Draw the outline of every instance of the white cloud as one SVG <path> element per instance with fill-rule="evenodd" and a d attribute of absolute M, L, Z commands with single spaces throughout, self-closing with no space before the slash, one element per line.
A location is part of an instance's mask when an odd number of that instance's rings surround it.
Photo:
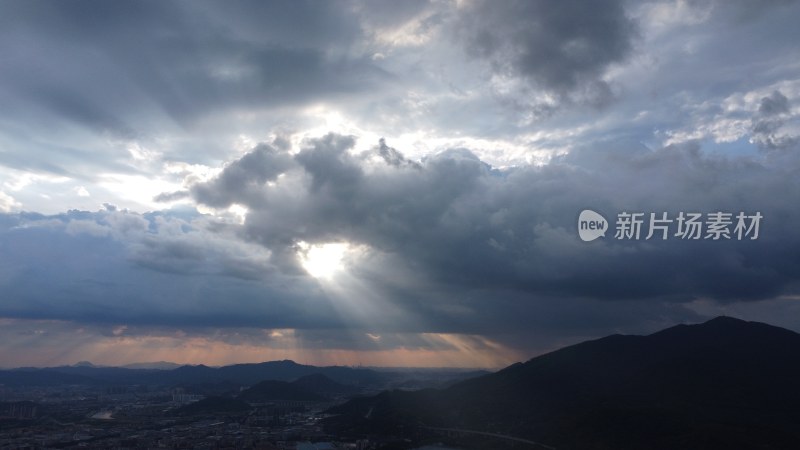
<path fill-rule="evenodd" d="M 11 196 L 4 192 L 0 191 L 0 211 L 5 212 L 10 212 L 19 209 L 22 205 Z"/>

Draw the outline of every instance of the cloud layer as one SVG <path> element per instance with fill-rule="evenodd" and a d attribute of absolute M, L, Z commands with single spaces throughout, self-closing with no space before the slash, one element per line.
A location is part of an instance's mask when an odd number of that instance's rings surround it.
<path fill-rule="evenodd" d="M 356 361 L 358 352 L 372 352 L 374 362 L 418 355 L 426 364 L 445 354 L 455 364 L 498 365 L 580 339 L 615 332 L 642 332 L 727 311 L 800 329 L 794 312 L 800 272 L 797 232 L 800 113 L 798 2 L 646 1 L 333 1 L 145 3 L 120 4 L 83 0 L 74 2 L 3 3 L 0 7 L 0 238 L 0 320 L 8 324 L 2 360 L 36 347 L 29 361 L 69 342 L 111 361 L 115 344 L 135 353 L 161 345 L 165 355 L 187 342 L 196 361 L 215 360 L 239 344 L 243 354 L 288 357 L 308 348 L 320 362 L 326 350 L 341 352 L 338 361 Z M 611 236 L 586 244 L 577 235 L 577 215 L 586 207 L 602 213 L 613 224 L 618 213 L 739 212 L 763 214 L 758 240 L 616 240 Z"/>
<path fill-rule="evenodd" d="M 654 320 L 694 317 L 693 304 L 711 301 L 721 304 L 797 297 L 800 245 L 793 226 L 800 218 L 785 198 L 799 195 L 796 157 L 776 161 L 708 156 L 695 145 L 675 145 L 655 150 L 621 141 L 603 147 L 581 148 L 546 165 L 496 169 L 465 149 L 452 149 L 413 163 L 382 141 L 366 152 L 353 152 L 355 138 L 331 134 L 291 149 L 281 142 L 263 143 L 225 166 L 214 179 L 193 184 L 187 194 L 200 204 L 224 210 L 235 204 L 248 209 L 244 222 L 179 210 L 142 214 L 112 209 L 91 213 L 74 211 L 60 216 L 7 215 L 2 235 L 4 290 L 12 300 L 3 302 L 0 316 L 187 328 L 222 326 L 324 332 L 340 330 L 360 336 L 349 340 L 358 349 L 370 333 L 437 333 L 484 336 L 518 349 L 524 335 L 565 328 L 573 319 L 590 323 L 605 315 L 623 323 L 633 307 Z M 577 237 L 577 215 L 584 207 L 600 211 L 613 220 L 620 211 L 666 212 L 675 218 L 679 212 L 759 212 L 764 216 L 758 240 L 644 240 L 616 240 L 609 231 L 605 239 L 586 244 Z M 339 269 L 331 279 L 315 279 L 302 267 L 307 248 L 335 243 L 348 245 Z"/>

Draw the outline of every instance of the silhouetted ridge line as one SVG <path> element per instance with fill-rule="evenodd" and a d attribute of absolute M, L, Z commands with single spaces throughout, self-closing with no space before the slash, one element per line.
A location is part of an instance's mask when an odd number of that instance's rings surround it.
<path fill-rule="evenodd" d="M 800 448 L 800 386 L 800 334 L 774 326 L 727 317 L 719 317 L 700 324 L 675 326 L 646 336 L 613 335 L 564 348 L 506 368 L 498 372 L 454 384 L 446 389 L 411 392 L 391 391 L 373 397 L 357 399 L 330 411 L 341 415 L 328 419 L 329 429 L 339 432 L 377 432 L 398 435 L 421 424 L 432 428 L 472 430 L 525 439 L 564 449 L 646 449 L 662 450 L 678 448 L 726 449 L 733 448 Z"/>

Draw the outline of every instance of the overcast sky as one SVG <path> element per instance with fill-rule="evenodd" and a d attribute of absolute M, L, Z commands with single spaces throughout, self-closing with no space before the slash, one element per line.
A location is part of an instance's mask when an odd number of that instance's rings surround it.
<path fill-rule="evenodd" d="M 83 359 L 107 365 L 160 360 L 214 365 L 288 358 L 308 364 L 337 364 L 499 367 L 575 342 L 614 333 L 643 333 L 725 314 L 800 330 L 800 31 L 800 3 L 780 0 L 692 1 L 503 1 L 475 0 L 216 2 L 5 1 L 0 2 L 0 362 L 4 366 L 72 364 Z M 667 238 L 615 239 L 615 221 L 621 212 L 661 213 L 674 220 L 680 212 L 762 214 L 758 239 L 680 239 L 672 228 Z M 609 220 L 607 235 L 589 243 L 578 238 L 578 215 L 588 208 Z"/>

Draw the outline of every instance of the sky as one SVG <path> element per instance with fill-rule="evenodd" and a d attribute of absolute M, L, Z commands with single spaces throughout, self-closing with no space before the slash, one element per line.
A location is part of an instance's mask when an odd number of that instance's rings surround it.
<path fill-rule="evenodd" d="M 800 3 L 792 1 L 430 0 L 70 2 L 4 0 L 0 10 L 0 367 L 53 366 L 85 360 L 107 365 L 160 360 L 213 365 L 286 359 L 320 365 L 500 367 L 574 343 L 615 333 L 648 333 L 679 323 L 695 323 L 724 314 L 800 330 L 800 27 Z M 579 237 L 579 214 L 588 208 L 606 219 L 605 235 L 587 243 Z M 705 227 L 697 240 L 681 236 L 678 218 L 693 213 Z M 625 214 L 642 213 L 642 235 L 616 235 Z M 714 213 L 730 214 L 726 235 L 707 234 Z M 652 214 L 669 228 L 647 239 Z"/>

